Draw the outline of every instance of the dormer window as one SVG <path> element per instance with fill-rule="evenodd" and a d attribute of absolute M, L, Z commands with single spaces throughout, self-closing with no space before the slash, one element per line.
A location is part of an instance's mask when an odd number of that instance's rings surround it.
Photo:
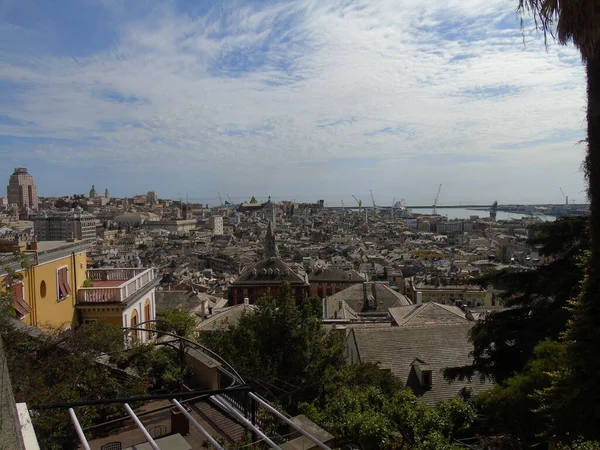
<path fill-rule="evenodd" d="M 411 365 L 415 375 L 417 383 L 415 383 L 411 386 L 414 388 L 418 387 L 427 389 L 431 388 L 432 384 L 432 371 L 427 363 L 421 359 L 416 358 Z"/>
<path fill-rule="evenodd" d="M 430 370 L 423 370 L 422 373 L 422 387 L 431 387 L 432 385 L 432 371 Z"/>

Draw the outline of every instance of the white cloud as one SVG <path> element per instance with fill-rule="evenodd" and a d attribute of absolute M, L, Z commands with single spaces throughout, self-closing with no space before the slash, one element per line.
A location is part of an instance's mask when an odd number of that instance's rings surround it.
<path fill-rule="evenodd" d="M 290 2 L 259 7 L 223 2 L 206 16 L 195 17 L 179 13 L 171 6 L 158 6 L 150 15 L 122 23 L 116 45 L 103 52 L 80 58 L 0 54 L 0 79 L 26 84 L 12 104 L 0 105 L 0 114 L 30 124 L 0 124 L 0 134 L 76 140 L 98 138 L 83 146 L 71 143 L 39 144 L 45 158 L 56 163 L 68 151 L 71 164 L 119 165 L 158 174 L 165 170 L 161 191 L 178 181 L 171 172 L 193 173 L 243 194 L 254 191 L 314 195 L 320 192 L 338 194 L 358 189 L 405 190 L 418 202 L 427 200 L 441 176 L 467 192 L 447 190 L 456 199 L 490 201 L 500 194 L 515 202 L 526 190 L 539 199 L 560 184 L 579 191 L 583 184 L 579 168 L 582 149 L 574 145 L 584 129 L 584 77 L 575 49 L 550 45 L 547 52 L 533 30 L 527 30 L 524 46 L 511 3 L 501 0 L 457 0 L 438 2 L 370 0 L 363 2 Z M 500 184 L 525 170 L 545 176 L 544 180 L 523 178 Z M 559 144 L 547 140 L 560 132 L 567 137 Z M 540 141 L 517 149 L 518 143 Z"/>

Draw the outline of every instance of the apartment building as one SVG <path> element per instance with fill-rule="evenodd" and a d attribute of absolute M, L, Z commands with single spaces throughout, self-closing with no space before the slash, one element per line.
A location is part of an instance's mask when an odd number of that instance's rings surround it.
<path fill-rule="evenodd" d="M 96 217 L 89 213 L 84 211 L 70 211 L 68 212 L 45 212 L 34 219 L 34 233 L 38 241 L 61 241 L 84 240 L 96 241 Z"/>
<path fill-rule="evenodd" d="M 13 173 L 10 177 L 7 187 L 7 191 L 8 203 L 18 205 L 18 208 L 21 213 L 26 216 L 29 210 L 37 211 L 39 201 L 38 199 L 37 188 L 32 175 L 28 173 L 27 168 L 15 168 Z"/>
<path fill-rule="evenodd" d="M 213 235 L 218 236 L 223 235 L 224 233 L 223 221 L 223 217 L 218 215 L 214 215 L 209 218 L 208 228 L 212 230 L 213 230 Z"/>
<path fill-rule="evenodd" d="M 492 293 L 480 286 L 469 284 L 458 279 L 439 277 L 437 278 L 427 278 L 419 280 L 412 280 L 409 282 L 407 295 L 410 296 L 415 304 L 434 302 L 444 305 L 451 305 L 462 304 L 466 306 L 483 306 L 487 307 L 500 306 L 495 300 Z"/>

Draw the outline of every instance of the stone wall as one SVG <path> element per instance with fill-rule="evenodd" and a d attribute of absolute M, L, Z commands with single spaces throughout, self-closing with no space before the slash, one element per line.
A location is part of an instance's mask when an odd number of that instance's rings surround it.
<path fill-rule="evenodd" d="M 7 364 L 1 338 L 0 340 L 0 450 L 25 450 L 17 413 L 15 401 L 9 376 Z"/>

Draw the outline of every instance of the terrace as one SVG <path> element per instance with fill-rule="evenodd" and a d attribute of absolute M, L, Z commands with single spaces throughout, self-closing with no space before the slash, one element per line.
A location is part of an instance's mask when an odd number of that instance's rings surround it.
<path fill-rule="evenodd" d="M 156 286 L 158 281 L 155 269 L 153 268 L 146 269 L 142 268 L 114 268 L 112 269 L 91 269 L 86 272 L 88 279 L 91 283 L 91 287 L 83 287 L 78 290 L 78 304 L 103 303 L 123 303 L 134 297 L 135 293 L 145 292 L 150 288 Z"/>

